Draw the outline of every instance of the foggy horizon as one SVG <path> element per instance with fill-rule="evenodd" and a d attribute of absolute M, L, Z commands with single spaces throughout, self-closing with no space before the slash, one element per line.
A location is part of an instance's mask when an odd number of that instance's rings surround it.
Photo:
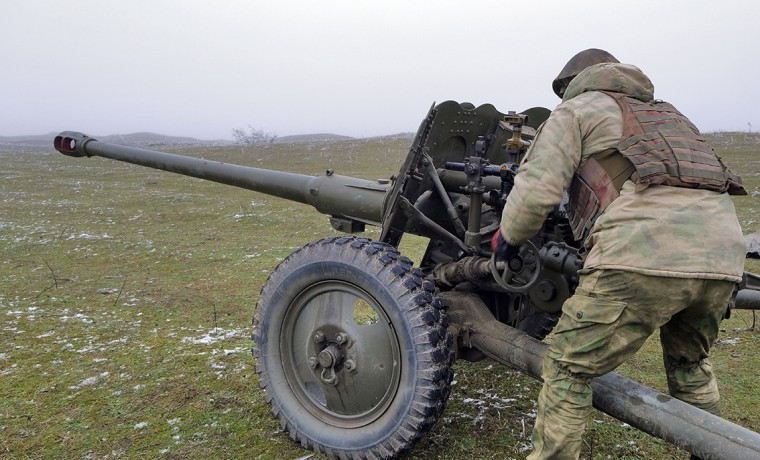
<path fill-rule="evenodd" d="M 0 136 L 30 136 L 73 130 L 96 136 L 142 132 L 201 139 L 232 140 L 232 130 L 252 127 L 281 136 L 324 133 L 362 138 L 414 132 L 432 104 L 450 100 L 493 105 L 502 112 L 540 106 L 552 109 L 561 101 L 551 92 L 551 82 L 572 55 L 591 46 L 608 50 L 622 62 L 638 65 L 654 82 L 656 97 L 673 103 L 704 132 L 753 131 L 760 127 L 758 79 L 760 64 L 750 54 L 760 46 L 755 23 L 760 14 L 760 4 L 747 0 L 729 0 L 720 4 L 699 0 L 620 2 L 583 0 L 561 7 L 551 0 L 537 0 L 528 7 L 494 0 L 463 2 L 455 0 L 369 3 L 335 0 L 312 2 L 230 1 L 212 5 L 199 0 L 166 0 L 119 3 L 90 0 L 72 0 L 62 5 L 52 0 L 9 3 L 0 17 L 0 46 L 7 70 L 0 88 Z"/>

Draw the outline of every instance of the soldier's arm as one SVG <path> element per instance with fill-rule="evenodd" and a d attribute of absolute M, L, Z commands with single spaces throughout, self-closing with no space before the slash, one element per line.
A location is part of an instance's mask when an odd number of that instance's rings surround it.
<path fill-rule="evenodd" d="M 580 162 L 582 146 L 582 136 L 579 123 L 574 112 L 561 104 L 553 113 L 541 128 L 523 163 L 515 179 L 515 185 L 509 196 L 502 216 L 501 229 L 505 240 L 512 245 L 521 243 L 536 234 L 547 216 L 562 200 L 563 192 L 569 185 L 573 175 Z"/>

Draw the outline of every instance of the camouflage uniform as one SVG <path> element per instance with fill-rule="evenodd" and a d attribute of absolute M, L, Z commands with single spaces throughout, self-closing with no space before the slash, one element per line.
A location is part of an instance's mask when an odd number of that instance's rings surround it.
<path fill-rule="evenodd" d="M 730 196 L 713 191 L 656 185 L 637 192 L 632 180 L 626 181 L 619 195 L 596 220 L 584 244 L 585 260 L 577 291 L 563 306 L 563 313 L 543 365 L 544 384 L 539 398 L 537 419 L 533 435 L 534 450 L 528 458 L 579 458 L 583 430 L 592 406 L 590 379 L 611 371 L 633 355 L 657 328 L 660 332 L 669 390 L 671 395 L 716 414 L 719 410 L 719 394 L 708 356 L 735 283 L 741 279 L 746 249 Z M 563 100 L 540 130 L 520 169 L 502 216 L 501 230 L 506 242 L 514 246 L 535 235 L 547 215 L 559 204 L 578 167 L 591 156 L 616 147 L 623 131 L 622 111 L 613 98 L 598 91 L 622 92 L 645 102 L 653 98 L 653 85 L 639 69 L 627 64 L 606 63 L 589 66 L 571 81 L 563 95 Z"/>

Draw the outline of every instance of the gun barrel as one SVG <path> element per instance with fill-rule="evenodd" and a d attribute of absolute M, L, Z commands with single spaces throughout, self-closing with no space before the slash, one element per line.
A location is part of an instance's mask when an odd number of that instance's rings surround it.
<path fill-rule="evenodd" d="M 379 226 L 382 218 L 383 202 L 391 184 L 337 175 L 329 171 L 323 176 L 313 176 L 256 168 L 120 145 L 102 142 L 78 132 L 64 131 L 54 138 L 54 146 L 59 152 L 73 157 L 98 156 L 234 186 L 310 205 L 321 213 Z"/>

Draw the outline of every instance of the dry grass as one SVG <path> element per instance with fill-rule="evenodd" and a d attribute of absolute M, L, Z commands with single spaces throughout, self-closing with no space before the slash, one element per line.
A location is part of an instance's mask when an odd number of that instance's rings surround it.
<path fill-rule="evenodd" d="M 297 458 L 307 454 L 280 432 L 257 386 L 250 349 L 250 321 L 260 287 L 277 262 L 304 243 L 333 234 L 326 219 L 308 207 L 225 186 L 100 159 L 71 159 L 47 150 L 0 152 L 3 167 L 0 185 L 0 419 L 0 457 L 15 458 Z M 496 363 L 458 363 L 450 405 L 436 429 L 415 448 L 409 458 L 522 458 L 528 448 L 538 384 Z M 341 174 L 374 179 L 394 175 L 407 151 L 408 140 L 372 140 L 273 146 L 259 149 L 220 148 L 182 153 L 249 165 L 316 175 L 331 167 Z M 725 325 L 714 354 L 727 418 L 757 431 L 760 427 L 757 393 L 760 344 L 751 312 L 737 312 Z M 583 456 L 590 458 L 687 458 L 686 454 L 597 412 Z M 714 139 L 717 147 L 733 168 L 743 173 L 750 191 L 759 191 L 758 135 L 722 134 Z M 621 372 L 660 389 L 664 387 L 657 344 L 653 341 Z M 760 230 L 757 196 L 735 199 L 746 232 Z M 749 269 L 760 271 L 751 260 Z"/>

